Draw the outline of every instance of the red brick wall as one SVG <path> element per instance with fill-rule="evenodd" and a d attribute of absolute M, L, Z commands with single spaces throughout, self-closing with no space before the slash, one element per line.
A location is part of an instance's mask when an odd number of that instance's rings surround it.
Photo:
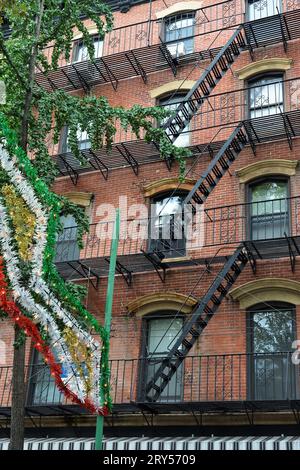
<path fill-rule="evenodd" d="M 139 358 L 141 351 L 142 321 L 137 315 L 129 316 L 126 307 L 129 302 L 144 295 L 164 291 L 176 292 L 188 295 L 204 266 L 169 269 L 163 285 L 155 272 L 134 274 L 132 287 L 128 287 L 120 275 L 116 277 L 112 328 L 111 359 L 130 359 Z M 128 196 L 128 204 L 146 203 L 143 192 L 144 185 L 162 178 L 178 175 L 178 168 L 175 163 L 170 173 L 163 161 L 140 166 L 139 175 L 135 176 L 130 168 L 112 170 L 106 182 L 97 171 L 81 175 L 75 191 L 92 192 L 95 197 L 91 213 L 91 222 L 98 222 L 99 218 L 96 214 L 97 207 L 104 202 L 118 207 L 119 196 Z M 225 300 L 193 349 L 191 354 L 221 354 L 246 352 L 246 314 L 235 301 Z M 240 184 L 235 172 L 246 165 L 262 160 L 276 158 L 299 160 L 300 140 L 296 138 L 291 151 L 286 140 L 259 145 L 255 158 L 249 148 L 244 149 L 230 169 L 208 199 L 205 207 L 214 207 L 245 202 L 245 186 Z M 129 107 L 137 103 L 147 106 L 156 104 L 150 96 L 150 90 L 175 79 L 170 69 L 148 75 L 147 85 L 139 77 L 121 81 L 116 93 L 109 84 L 95 87 L 94 93 L 107 97 L 112 105 Z M 289 259 L 259 261 L 256 275 L 252 273 L 250 266 L 246 268 L 236 283 L 235 287 L 251 280 L 267 277 L 279 277 L 300 280 L 299 260 L 297 261 L 295 272 L 291 273 Z M 292 68 L 286 72 L 285 79 L 300 77 L 300 62 L 298 58 L 298 41 L 289 43 L 287 54 L 281 45 L 272 46 L 255 51 L 254 60 L 275 57 L 287 57 L 293 59 Z M 249 54 L 243 52 L 232 67 L 233 75 L 229 70 L 213 92 L 218 93 L 241 88 L 245 85 L 235 76 L 234 72 L 250 62 Z M 89 286 L 87 302 L 88 309 L 102 322 L 107 284 L 107 278 L 101 278 L 98 291 Z M 148 17 L 149 5 L 146 4 L 132 8 L 128 14 L 115 13 L 115 23 L 117 27 L 144 20 Z M 179 68 L 176 80 L 187 78 L 197 80 L 208 62 L 202 62 L 196 65 L 192 64 Z M 1 323 L 1 337 L 7 344 L 7 364 L 12 363 L 12 327 L 9 321 Z M 199 298 L 203 295 L 221 266 L 214 265 L 211 274 L 206 274 L 193 294 Z M 53 189 L 61 194 L 75 190 L 69 177 L 57 179 Z M 198 178 L 209 164 L 210 156 L 202 156 L 189 177 Z M 215 129 L 193 134 L 193 142 L 208 143 L 215 133 Z M 291 196 L 300 195 L 300 174 L 298 169 L 296 175 L 291 178 Z M 217 250 L 216 246 L 192 253 L 198 257 L 212 257 Z M 204 38 L 197 38 L 196 47 L 203 51 L 213 38 L 209 35 Z M 165 9 L 164 2 L 159 0 L 153 3 L 153 12 Z M 297 329 L 300 323 L 298 319 L 300 311 L 297 306 Z M 193 163 L 192 159 L 186 163 L 188 168 Z M 217 40 L 224 42 L 224 35 Z M 169 5 L 178 2 L 168 0 Z M 29 354 L 30 346 L 29 341 L 27 349 Z"/>

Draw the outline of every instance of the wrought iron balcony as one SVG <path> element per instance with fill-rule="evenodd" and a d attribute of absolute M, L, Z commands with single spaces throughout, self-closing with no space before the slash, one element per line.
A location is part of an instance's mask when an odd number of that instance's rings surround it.
<path fill-rule="evenodd" d="M 175 144 L 189 148 L 196 158 L 208 153 L 212 156 L 222 145 L 230 135 L 234 127 L 243 122 L 247 130 L 249 143 L 253 147 L 257 144 L 274 140 L 287 139 L 291 147 L 293 137 L 300 136 L 300 77 L 288 80 L 279 80 L 262 85 L 253 86 L 210 95 L 206 97 L 200 109 L 192 119 L 189 127 L 182 132 Z M 79 136 L 79 145 L 81 156 L 81 161 L 77 160 L 68 147 L 65 133 L 62 137 L 60 144 L 50 146 L 49 151 L 55 160 L 61 175 L 69 175 L 75 185 L 80 174 L 90 171 L 97 171 L 107 178 L 111 169 L 130 166 L 137 175 L 140 165 L 155 162 L 161 159 L 158 147 L 154 142 L 148 144 L 143 138 L 143 133 L 138 141 L 131 130 L 124 131 L 116 124 L 117 131 L 114 143 L 111 150 L 91 148 L 90 142 L 86 139 L 86 135 Z M 166 163 L 170 169 L 172 160 L 167 158 Z"/>
<path fill-rule="evenodd" d="M 114 412 L 131 411 L 200 411 L 221 412 L 225 410 L 237 412 L 245 412 L 245 410 L 271 410 L 298 409 L 300 396 L 299 366 L 292 363 L 292 352 L 271 352 L 265 353 L 202 355 L 188 356 L 157 402 L 152 402 L 146 399 L 145 390 L 148 374 L 152 374 L 161 364 L 163 357 L 112 360 L 110 364 L 111 376 L 111 389 Z M 47 366 L 43 365 L 29 365 L 26 370 L 26 411 L 27 415 L 76 414 L 85 414 L 79 406 L 70 404 L 56 388 Z M 10 416 L 12 371 L 12 366 L 1 366 L 0 371 L 0 416 Z"/>
<path fill-rule="evenodd" d="M 281 42 L 286 46 L 288 40 L 298 38 L 300 34 L 299 24 L 300 14 L 297 2 L 284 1 L 282 7 L 276 8 L 269 12 L 265 12 L 263 7 L 256 15 L 245 13 L 245 0 L 228 0 L 195 10 L 192 20 L 185 28 L 186 13 L 177 16 L 176 28 L 181 30 L 180 34 L 174 34 L 174 23 L 170 24 L 150 18 L 146 21 L 117 28 L 106 35 L 101 56 L 92 61 L 86 60 L 79 62 L 67 63 L 64 57 L 60 58 L 59 69 L 49 72 L 37 71 L 36 78 L 37 83 L 49 90 L 59 88 L 69 91 L 83 88 L 88 91 L 94 85 L 109 83 L 116 89 L 120 80 L 139 75 L 146 83 L 149 73 L 170 68 L 175 76 L 178 67 L 191 60 L 202 60 L 209 59 L 221 48 L 232 33 L 233 29 L 244 23 L 245 38 L 250 52 L 255 48 Z M 51 45 L 45 51 L 45 57 L 50 60 L 52 53 Z M 74 49 L 79 45 L 74 41 Z"/>

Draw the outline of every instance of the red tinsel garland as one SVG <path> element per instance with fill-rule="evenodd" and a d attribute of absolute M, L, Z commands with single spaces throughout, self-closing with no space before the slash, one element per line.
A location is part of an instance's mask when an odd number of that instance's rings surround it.
<path fill-rule="evenodd" d="M 61 378 L 62 369 L 60 365 L 56 363 L 55 358 L 49 347 L 43 340 L 37 327 L 28 317 L 24 316 L 20 310 L 13 301 L 8 300 L 7 293 L 8 286 L 5 278 L 3 260 L 0 256 L 0 308 L 24 331 L 26 335 L 32 338 L 34 348 L 40 352 L 50 369 L 51 375 L 54 377 L 57 388 L 72 402 L 83 406 L 92 413 L 95 413 L 101 415 L 107 415 L 109 411 L 107 407 L 100 408 L 96 408 L 90 400 L 86 399 L 82 402 L 63 382 Z"/>

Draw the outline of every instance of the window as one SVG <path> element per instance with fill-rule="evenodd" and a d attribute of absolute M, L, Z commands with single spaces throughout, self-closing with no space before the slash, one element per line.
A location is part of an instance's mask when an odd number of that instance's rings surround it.
<path fill-rule="evenodd" d="M 159 100 L 159 104 L 169 111 L 174 111 L 178 108 L 179 104 L 183 101 L 186 95 L 179 94 L 175 94 L 170 97 L 165 97 Z M 184 147 L 189 146 L 190 142 L 190 122 L 181 132 L 174 142 L 174 145 L 178 147 Z M 170 118 L 168 116 L 165 121 L 162 122 L 162 124 Z"/>
<path fill-rule="evenodd" d="M 78 41 L 74 46 L 73 59 L 72 61 L 73 63 L 86 61 L 89 60 L 89 56 L 87 48 L 83 41 Z M 94 58 L 98 58 L 102 57 L 103 51 L 103 41 L 99 39 L 96 35 L 93 39 L 95 52 L 94 50 Z"/>
<path fill-rule="evenodd" d="M 248 366 L 250 370 L 249 381 L 249 399 L 262 400 L 275 400 L 291 398 L 295 398 L 295 385 L 294 366 L 291 361 L 292 344 L 295 338 L 295 316 L 294 307 L 289 304 L 270 303 L 270 305 L 262 304 L 257 305 L 252 308 L 249 313 L 249 337 L 250 349 L 249 362 Z"/>
<path fill-rule="evenodd" d="M 249 21 L 250 21 L 270 16 L 278 14 L 282 11 L 282 0 L 248 0 L 248 17 Z"/>
<path fill-rule="evenodd" d="M 78 146 L 79 150 L 85 150 L 90 148 L 91 146 L 90 140 L 87 131 L 83 131 L 79 128 L 77 132 Z M 62 140 L 62 152 L 64 153 L 71 152 L 71 149 L 68 142 L 69 136 L 69 130 L 65 129 Z"/>
<path fill-rule="evenodd" d="M 145 373 L 141 374 L 142 380 L 142 389 L 145 393 L 145 386 L 149 383 L 160 366 L 162 361 L 167 355 L 174 344 L 183 326 L 183 317 L 178 317 L 170 316 L 170 312 L 161 312 L 144 319 L 144 331 L 146 332 L 144 340 L 143 354 Z M 180 366 L 160 396 L 159 401 L 164 402 L 181 401 L 183 380 L 182 366 Z"/>
<path fill-rule="evenodd" d="M 77 225 L 75 220 L 72 215 L 68 215 L 60 217 L 60 221 L 63 227 L 63 231 L 58 235 L 56 246 L 56 257 L 55 261 L 58 262 L 73 261 L 79 259 L 80 251 L 78 246 L 77 237 Z"/>
<path fill-rule="evenodd" d="M 164 26 L 165 32 L 164 36 L 165 38 L 165 42 L 172 56 L 176 58 L 184 55 L 192 53 L 194 50 L 194 36 L 195 16 L 195 12 L 186 12 L 188 13 L 177 14 L 173 16 L 167 17 L 164 22 Z"/>
<path fill-rule="evenodd" d="M 150 227 L 151 231 L 150 238 L 150 251 L 156 251 L 162 253 L 165 258 L 185 256 L 185 244 L 184 226 L 183 205 L 184 195 L 182 194 L 175 195 L 171 193 L 172 194 L 164 194 L 152 199 L 151 212 L 151 220 Z"/>
<path fill-rule="evenodd" d="M 253 118 L 275 114 L 284 110 L 283 105 L 283 84 L 282 80 L 283 78 L 282 74 L 273 74 L 257 78 L 248 82 L 249 84 L 249 117 Z"/>
<path fill-rule="evenodd" d="M 249 213 L 250 211 L 250 240 L 263 240 L 283 237 L 285 234 L 289 235 L 289 206 L 287 198 L 288 196 L 288 184 L 287 180 L 278 178 L 272 178 L 253 183 L 249 186 L 250 198 Z"/>
<path fill-rule="evenodd" d="M 58 390 L 55 383 L 55 379 L 51 375 L 49 367 L 46 366 L 42 357 L 34 350 L 33 359 L 33 363 L 31 371 L 31 376 L 30 385 L 29 392 L 30 390 L 29 397 L 30 405 L 58 404 L 63 402 L 63 397 L 62 393 Z"/>

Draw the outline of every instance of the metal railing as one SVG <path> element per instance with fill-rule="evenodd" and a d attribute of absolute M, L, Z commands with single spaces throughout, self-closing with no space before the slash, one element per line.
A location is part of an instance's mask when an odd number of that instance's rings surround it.
<path fill-rule="evenodd" d="M 292 112 L 300 109 L 300 77 L 286 80 L 275 80 L 265 84 L 251 86 L 219 93 L 215 93 L 206 97 L 200 109 L 193 117 L 189 125 L 175 141 L 175 145 L 184 147 L 206 145 L 212 138 L 216 141 L 226 140 L 230 134 L 231 130 L 230 126 L 249 119 L 259 128 L 261 120 L 265 125 L 268 135 L 272 136 L 272 128 L 266 122 L 266 117 L 278 115 L 279 119 L 283 112 Z M 115 122 L 116 132 L 114 139 L 114 144 L 127 143 L 133 143 L 138 139 L 130 127 L 126 130 L 121 128 L 119 122 Z M 59 154 L 72 155 L 68 146 L 66 129 L 64 129 L 59 144 L 50 144 L 49 153 L 54 156 Z M 91 144 L 86 133 L 78 131 L 78 144 L 84 158 L 90 158 L 89 151 Z M 273 127 L 276 134 L 285 134 L 283 119 L 282 122 Z M 138 140 L 144 140 L 145 134 L 142 129 Z M 180 105 L 180 101 L 171 104 L 173 109 Z M 166 108 L 171 106 L 167 103 L 160 106 Z M 157 126 L 157 121 L 153 120 L 152 125 Z M 49 143 L 53 140 L 49 136 Z M 97 148 L 92 150 L 97 152 Z"/>
<path fill-rule="evenodd" d="M 243 241 L 260 241 L 284 238 L 286 236 L 300 236 L 300 196 L 295 197 L 276 199 L 230 205 L 204 209 L 205 218 L 204 221 L 204 233 L 205 246 L 210 246 L 239 243 Z"/>
<path fill-rule="evenodd" d="M 179 404 L 201 402 L 227 402 L 251 400 L 288 400 L 299 399 L 299 366 L 292 364 L 292 352 L 275 352 L 273 353 L 251 353 L 211 355 L 197 355 L 187 356 L 183 364 L 178 370 L 160 397 L 159 402 L 169 404 L 175 403 Z M 163 357 L 132 359 L 117 359 L 110 361 L 112 401 L 115 405 L 146 401 L 145 387 L 155 371 L 161 364 Z M 27 393 L 26 406 L 48 406 L 58 404 L 68 404 L 67 400 L 56 388 L 47 366 L 43 365 L 32 365 L 27 367 L 26 374 L 27 380 L 26 387 Z M 11 407 L 11 392 L 12 366 L 1 366 L 0 371 L 0 407 Z"/>
<path fill-rule="evenodd" d="M 245 22 L 264 18 L 270 16 L 275 15 L 279 12 L 286 12 L 299 9 L 299 5 L 297 1 L 285 0 L 273 0 L 273 2 L 255 2 L 262 7 L 260 8 L 247 9 L 245 0 L 227 0 L 211 5 L 205 6 L 194 11 L 194 17 L 192 22 L 186 23 L 186 13 L 179 13 L 171 24 L 166 23 L 162 20 L 152 19 L 116 28 L 106 34 L 104 40 L 102 58 L 123 52 L 130 51 L 163 43 L 167 44 L 170 51 L 171 55 L 184 55 L 190 53 L 190 43 L 185 51 L 185 44 L 189 42 L 193 41 L 194 51 L 199 51 L 208 49 L 209 44 L 204 41 L 203 36 L 222 31 L 229 28 L 233 28 Z M 53 50 L 52 45 L 46 48 L 44 53 L 47 60 L 50 61 Z M 67 64 L 65 58 L 61 57 L 59 61 L 59 66 L 63 66 Z M 272 3 L 272 8 L 267 8 L 264 4 L 268 4 Z M 79 41 L 74 41 L 75 48 Z M 177 30 L 180 34 L 176 35 Z"/>
<path fill-rule="evenodd" d="M 142 250 L 146 252 L 159 252 L 166 258 L 175 258 L 193 253 L 193 257 L 201 256 L 201 249 L 210 246 L 237 244 L 244 241 L 256 241 L 281 239 L 287 236 L 300 236 L 300 196 L 295 197 L 268 200 L 208 208 L 199 207 L 199 212 L 195 215 L 188 211 L 184 214 L 180 213 L 140 219 L 123 220 L 121 224 L 120 239 L 118 250 L 118 256 L 141 254 Z M 109 257 L 113 232 L 114 222 L 100 222 L 90 225 L 90 232 L 83 237 L 83 248 L 79 249 L 77 241 L 77 231 L 76 227 L 65 228 L 57 240 L 56 253 L 56 263 L 74 261 L 82 259 L 103 258 Z"/>

